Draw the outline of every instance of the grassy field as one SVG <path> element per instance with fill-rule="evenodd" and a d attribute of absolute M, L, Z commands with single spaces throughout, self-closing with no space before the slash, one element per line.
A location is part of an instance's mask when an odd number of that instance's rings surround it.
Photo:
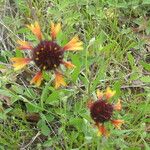
<path fill-rule="evenodd" d="M 150 148 L 150 53 L 150 0 L 59 0 L 1 0 L 0 3 L 0 96 L 0 150 L 34 149 L 41 150 L 116 150 L 149 150 Z M 53 72 L 44 72 L 44 80 L 39 88 L 29 83 L 37 69 L 36 65 L 32 64 L 18 71 L 14 71 L 10 58 L 15 57 L 30 56 L 30 51 L 21 51 L 17 49 L 17 40 L 21 39 L 37 43 L 35 36 L 30 31 L 25 25 L 33 23 L 38 20 L 45 38 L 50 39 L 50 21 L 61 22 L 62 26 L 62 30 L 58 36 L 58 43 L 64 44 L 71 39 L 74 35 L 78 35 L 83 43 L 84 50 L 75 52 L 66 52 L 64 56 L 66 60 L 70 60 L 76 67 L 73 69 L 66 69 L 62 67 L 63 72 L 67 86 L 55 89 L 53 84 L 54 76 Z M 122 111 L 114 114 L 116 118 L 123 119 L 125 122 L 119 131 L 109 124 L 107 124 L 110 134 L 108 138 L 97 135 L 98 130 L 95 126 L 86 103 L 91 99 L 96 100 L 96 89 L 104 91 L 108 86 L 117 92 L 112 100 L 116 103 L 119 97 L 122 102 Z"/>

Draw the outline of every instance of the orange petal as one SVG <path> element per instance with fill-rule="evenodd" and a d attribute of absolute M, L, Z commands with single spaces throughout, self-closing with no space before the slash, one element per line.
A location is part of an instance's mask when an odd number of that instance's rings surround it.
<path fill-rule="evenodd" d="M 19 58 L 15 57 L 10 59 L 13 63 L 13 66 L 15 70 L 17 70 L 21 69 L 27 65 L 31 60 L 30 58 Z"/>
<path fill-rule="evenodd" d="M 76 67 L 75 66 L 75 65 L 68 61 L 63 61 L 63 63 L 65 66 L 66 67 L 69 69 Z"/>
<path fill-rule="evenodd" d="M 63 49 L 67 51 L 68 50 L 81 50 L 84 48 L 82 47 L 83 43 L 79 40 L 78 36 L 76 36 L 72 38 L 71 41 L 66 44 L 63 48 Z"/>
<path fill-rule="evenodd" d="M 28 49 L 32 50 L 33 48 L 30 43 L 26 42 L 27 41 L 18 40 L 17 42 L 20 46 L 19 45 L 18 49 L 23 50 L 27 50 Z"/>
<path fill-rule="evenodd" d="M 102 92 L 98 89 L 97 88 L 96 94 L 98 98 L 98 99 L 102 99 L 103 95 L 104 95 L 103 92 Z"/>
<path fill-rule="evenodd" d="M 34 84 L 33 83 L 37 86 L 40 86 L 41 84 L 42 78 L 43 80 L 42 76 L 42 72 L 40 70 L 33 78 L 30 82 L 30 84 Z"/>
<path fill-rule="evenodd" d="M 55 25 L 52 21 L 51 24 L 51 36 L 52 40 L 55 40 L 58 33 L 61 29 L 61 24 L 60 23 L 56 24 Z"/>
<path fill-rule="evenodd" d="M 106 89 L 105 96 L 107 100 L 108 100 L 115 95 L 116 91 L 112 91 L 109 87 Z"/>
<path fill-rule="evenodd" d="M 122 109 L 121 100 L 119 98 L 118 102 L 114 105 L 114 110 L 116 110 L 120 111 Z"/>
<path fill-rule="evenodd" d="M 106 137 L 108 137 L 108 133 L 104 125 L 105 124 L 100 124 L 98 123 L 97 125 L 99 132 L 98 134 L 102 135 Z"/>
<path fill-rule="evenodd" d="M 38 22 L 33 23 L 35 24 L 27 25 L 27 26 L 33 33 L 41 42 L 42 39 L 42 34 L 41 29 L 38 23 Z"/>
<path fill-rule="evenodd" d="M 60 72 L 56 71 L 55 74 L 55 87 L 56 89 L 61 86 L 61 85 L 66 86 L 66 84 L 64 80 L 63 76 Z"/>
<path fill-rule="evenodd" d="M 124 120 L 113 120 L 111 121 L 114 126 L 118 129 L 120 129 L 121 126 L 124 122 Z"/>
<path fill-rule="evenodd" d="M 87 107 L 90 109 L 93 104 L 93 100 L 89 100 L 87 103 Z"/>

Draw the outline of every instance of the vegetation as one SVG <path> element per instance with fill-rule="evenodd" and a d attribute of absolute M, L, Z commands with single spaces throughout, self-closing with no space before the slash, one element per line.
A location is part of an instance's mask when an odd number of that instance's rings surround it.
<path fill-rule="evenodd" d="M 150 142 L 150 123 L 149 113 L 150 103 L 150 35 L 150 0 L 98 0 L 36 0 L 0 0 L 0 7 L 1 16 L 0 23 L 0 38 L 1 42 L 0 47 L 0 149 L 14 150 L 15 149 L 45 149 L 49 148 L 53 150 L 91 150 L 132 149 L 137 150 L 144 149 L 148 150 Z M 32 64 L 24 69 L 15 72 L 9 59 L 16 56 L 28 56 L 31 54 L 27 51 L 22 51 L 18 50 L 16 41 L 20 38 L 34 43 L 36 39 L 25 25 L 33 23 L 37 20 L 41 26 L 44 36 L 50 38 L 50 21 L 61 22 L 62 26 L 62 32 L 58 35 L 59 43 L 64 44 L 77 33 L 84 44 L 84 50 L 72 53 L 66 52 L 64 56 L 66 60 L 70 60 L 76 67 L 73 69 L 69 69 L 62 68 L 64 73 L 67 86 L 55 89 L 53 82 L 54 75 L 50 72 L 44 72 L 44 80 L 39 88 L 29 83 L 36 71 L 37 67 Z M 90 99 L 96 100 L 96 89 L 104 91 L 108 86 L 117 92 L 112 100 L 116 103 L 119 97 L 122 102 L 122 111 L 114 114 L 116 118 L 122 118 L 125 122 L 119 131 L 108 124 L 110 131 L 110 135 L 108 138 L 101 136 L 97 136 L 98 131 L 93 122 L 87 104 Z"/>

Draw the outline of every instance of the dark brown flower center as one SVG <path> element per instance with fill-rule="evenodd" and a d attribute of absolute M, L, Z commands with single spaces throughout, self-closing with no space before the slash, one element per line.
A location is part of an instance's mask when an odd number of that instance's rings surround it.
<path fill-rule="evenodd" d="M 62 48 L 62 47 L 59 46 L 56 42 L 52 41 L 41 41 L 33 50 L 33 59 L 37 66 L 42 70 L 53 70 L 57 68 L 62 62 L 64 52 Z"/>
<path fill-rule="evenodd" d="M 105 123 L 103 122 L 109 121 L 113 113 L 113 106 L 105 101 L 103 100 L 98 100 L 94 102 L 90 108 L 91 115 L 92 119 L 96 122 Z"/>

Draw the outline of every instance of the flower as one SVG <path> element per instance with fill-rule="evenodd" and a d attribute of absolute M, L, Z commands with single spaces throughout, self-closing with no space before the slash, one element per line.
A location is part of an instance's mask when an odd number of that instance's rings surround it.
<path fill-rule="evenodd" d="M 39 41 L 40 42 L 36 45 L 35 46 L 29 42 L 21 40 L 18 41 L 18 45 L 20 46 L 16 47 L 20 50 L 31 50 L 32 54 L 32 58 L 21 58 L 15 57 L 10 59 L 13 63 L 14 69 L 17 70 L 21 69 L 31 62 L 32 61 L 34 62 L 39 69 L 39 70 L 36 75 L 35 75 L 31 81 L 31 85 L 33 83 L 37 85 L 39 87 L 43 79 L 42 74 L 43 71 L 54 71 L 55 75 L 55 87 L 57 88 L 61 86 L 61 85 L 65 86 L 66 84 L 64 80 L 63 75 L 58 69 L 62 63 L 66 68 L 71 68 L 75 67 L 72 63 L 64 60 L 64 52 L 67 51 L 81 50 L 83 49 L 82 45 L 83 43 L 79 40 L 78 36 L 73 37 L 66 45 L 62 46 L 61 46 L 57 43 L 56 38 L 58 34 L 61 29 L 61 25 L 60 23 L 56 24 L 55 25 L 52 21 L 50 26 L 51 30 L 50 32 L 51 38 L 51 40 L 45 40 L 41 31 L 40 24 L 39 26 L 38 22 L 33 23 L 35 24 L 27 25 L 27 26 L 37 38 Z"/>
<path fill-rule="evenodd" d="M 113 117 L 114 110 L 116 110 L 118 111 L 122 109 L 121 101 L 120 98 L 116 104 L 112 104 L 108 102 L 110 98 L 114 95 L 115 91 L 111 91 L 111 89 L 109 88 L 107 88 L 105 93 L 101 92 L 98 90 L 97 89 L 97 94 L 98 100 L 96 101 L 91 101 L 91 99 L 88 103 L 88 106 L 90 110 L 90 114 L 92 119 L 93 119 L 95 123 L 98 128 L 100 134 L 106 137 L 108 136 L 108 133 L 104 125 L 106 122 L 110 121 L 114 126 L 116 128 L 120 129 L 121 125 L 125 122 L 123 120 L 117 119 L 119 120 L 114 120 Z"/>

